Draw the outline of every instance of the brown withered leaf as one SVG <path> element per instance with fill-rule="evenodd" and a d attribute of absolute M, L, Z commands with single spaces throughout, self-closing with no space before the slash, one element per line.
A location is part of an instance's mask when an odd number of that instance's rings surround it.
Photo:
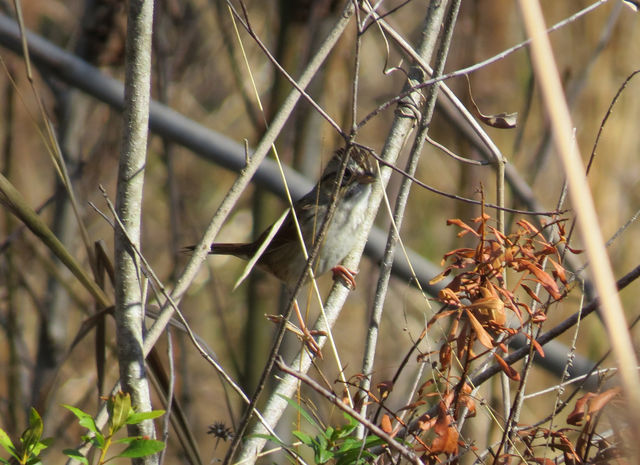
<path fill-rule="evenodd" d="M 496 239 L 499 244 L 504 245 L 505 242 L 509 242 L 507 236 L 494 227 L 489 225 L 489 229 Z"/>
<path fill-rule="evenodd" d="M 548 458 L 531 458 L 527 459 L 529 462 L 534 463 L 541 465 L 556 465 L 555 462 Z"/>
<path fill-rule="evenodd" d="M 541 323 L 545 321 L 546 321 L 547 318 L 546 313 L 545 315 L 543 311 L 539 311 L 532 315 L 532 322 L 537 323 Z"/>
<path fill-rule="evenodd" d="M 362 408 L 364 404 L 364 402 L 367 397 L 364 392 L 358 391 L 355 395 L 353 401 L 353 407 L 356 411 L 360 411 Z"/>
<path fill-rule="evenodd" d="M 618 396 L 621 392 L 621 388 L 617 387 L 603 392 L 599 394 L 590 402 L 589 409 L 590 413 L 594 413 L 600 410 L 608 403 L 614 398 Z"/>
<path fill-rule="evenodd" d="M 554 276 L 558 279 L 564 284 L 566 285 L 567 283 L 566 273 L 564 267 L 554 261 L 553 259 L 549 258 L 550 263 L 551 263 L 554 268 Z"/>
<path fill-rule="evenodd" d="M 427 328 L 429 328 L 438 320 L 444 317 L 446 317 L 452 314 L 457 312 L 457 310 L 451 310 L 447 311 L 443 311 L 439 312 L 433 316 L 430 320 L 427 325 Z"/>
<path fill-rule="evenodd" d="M 421 397 L 425 394 L 425 390 L 432 387 L 435 383 L 434 379 L 430 378 L 421 385 L 418 389 L 418 396 Z"/>
<path fill-rule="evenodd" d="M 482 213 L 481 215 L 472 219 L 472 222 L 477 223 L 481 223 L 481 224 L 485 223 L 491 219 L 491 217 L 490 215 L 486 213 Z"/>
<path fill-rule="evenodd" d="M 568 415 L 567 419 L 567 423 L 571 425 L 577 426 L 581 425 L 584 418 L 588 411 L 588 401 L 597 395 L 593 393 L 587 393 L 576 401 L 576 404 L 573 411 Z"/>
<path fill-rule="evenodd" d="M 393 381 L 382 381 L 376 385 L 376 389 L 377 388 L 382 400 L 386 399 L 393 389 Z"/>
<path fill-rule="evenodd" d="M 499 129 L 512 129 L 517 127 L 518 112 L 507 113 L 503 112 L 491 115 L 486 115 L 482 114 L 472 98 L 471 100 L 472 104 L 472 108 L 474 111 L 475 116 L 488 126 Z"/>
<path fill-rule="evenodd" d="M 467 407 L 467 417 L 476 417 L 476 411 L 475 402 L 470 395 L 472 391 L 471 387 L 466 383 L 463 386 L 462 392 L 459 395 L 458 403 L 458 407 L 463 406 Z"/>
<path fill-rule="evenodd" d="M 390 417 L 386 414 L 383 414 L 381 421 L 380 427 L 385 433 L 390 434 L 394 431 L 393 430 Z"/>
<path fill-rule="evenodd" d="M 432 285 L 436 284 L 446 278 L 451 272 L 451 267 L 447 267 L 445 270 L 437 275 L 429 281 L 429 284 Z"/>
<path fill-rule="evenodd" d="M 467 348 L 467 340 L 469 332 L 468 329 L 468 325 L 464 324 L 461 331 L 456 339 L 456 343 L 457 355 L 458 359 L 463 359 L 465 356 Z"/>
<path fill-rule="evenodd" d="M 615 397 L 620 394 L 621 390 L 620 388 L 613 388 L 599 394 L 591 393 L 586 394 L 576 401 L 575 409 L 567 416 L 567 423 L 576 426 L 581 426 L 583 420 L 588 420 L 592 414 L 600 410 L 610 401 Z"/>
<path fill-rule="evenodd" d="M 403 411 L 412 411 L 421 406 L 425 405 L 427 402 L 424 400 L 419 400 L 415 402 L 414 402 L 403 407 L 397 410 L 397 414 Z"/>
<path fill-rule="evenodd" d="M 446 370 L 450 366 L 452 351 L 451 347 L 449 343 L 446 343 L 441 346 L 439 354 L 439 359 L 441 366 L 441 370 Z"/>
<path fill-rule="evenodd" d="M 342 395 L 342 403 L 343 403 L 348 406 L 351 406 L 351 397 L 349 393 L 348 389 L 346 386 L 343 388 Z"/>
<path fill-rule="evenodd" d="M 433 417 L 433 418 L 426 414 L 422 415 L 417 421 L 418 427 L 423 431 L 427 431 L 431 429 L 436 423 L 438 417 Z"/>
<path fill-rule="evenodd" d="M 466 308 L 470 310 L 475 310 L 473 314 L 477 315 L 478 320 L 484 323 L 491 322 L 501 326 L 506 323 L 505 303 L 499 298 L 495 296 L 488 296 L 476 300 Z"/>
<path fill-rule="evenodd" d="M 538 256 L 557 255 L 558 255 L 558 251 L 556 247 L 546 243 L 538 253 Z"/>
<path fill-rule="evenodd" d="M 494 357 L 500 366 L 503 372 L 511 379 L 517 382 L 521 380 L 519 373 L 512 367 L 505 362 L 498 354 L 494 352 Z"/>
<path fill-rule="evenodd" d="M 489 349 L 493 348 L 493 339 L 483 327 L 473 314 L 467 309 L 465 309 L 465 312 L 477 337 L 479 342 L 484 346 Z"/>
<path fill-rule="evenodd" d="M 577 249 L 573 248 L 568 245 L 564 246 L 571 252 L 574 254 L 580 254 L 584 253 L 584 250 L 582 249 Z"/>
<path fill-rule="evenodd" d="M 531 343 L 534 348 L 538 353 L 541 357 L 545 357 L 544 351 L 542 347 L 535 339 L 531 337 L 531 335 L 525 332 L 522 333 L 531 341 Z"/>
<path fill-rule="evenodd" d="M 452 256 L 460 258 L 470 258 L 474 257 L 476 252 L 475 249 L 469 248 L 459 248 L 448 252 L 444 254 L 443 259 L 445 261 Z"/>
<path fill-rule="evenodd" d="M 557 285 L 551 276 L 547 273 L 541 269 L 535 264 L 525 260 L 522 260 L 521 262 L 525 268 L 529 270 L 536 278 L 536 279 L 545 289 L 551 296 L 553 299 L 558 300 L 562 298 L 562 296 Z"/>
<path fill-rule="evenodd" d="M 541 300 L 530 287 L 525 284 L 521 283 L 520 285 L 531 298 L 537 302 L 541 304 L 542 302 Z"/>
<path fill-rule="evenodd" d="M 522 302 L 518 302 L 517 304 L 518 310 L 516 313 L 517 313 L 519 317 L 521 322 L 522 322 L 521 313 L 519 310 L 519 307 L 523 307 L 529 315 L 532 315 L 532 311 L 531 309 L 526 303 Z"/>
<path fill-rule="evenodd" d="M 539 230 L 529 222 L 525 219 L 520 219 L 522 220 L 517 221 L 517 224 L 524 229 L 530 234 L 534 235 L 538 235 L 539 234 Z"/>
<path fill-rule="evenodd" d="M 451 426 L 452 420 L 451 416 L 443 412 L 441 407 L 441 411 L 434 426 L 434 431 L 437 436 L 433 441 L 431 445 L 432 452 L 435 454 L 445 453 L 446 454 L 452 454 L 457 452 L 458 448 L 458 432 L 455 427 Z"/>
<path fill-rule="evenodd" d="M 461 237 L 468 233 L 470 233 L 477 237 L 481 237 L 480 236 L 476 231 L 475 229 L 468 225 L 460 219 L 455 218 L 453 219 L 448 219 L 446 222 L 447 225 L 455 225 L 464 230 L 458 233 L 458 237 Z"/>
<path fill-rule="evenodd" d="M 460 305 L 460 301 L 458 297 L 454 291 L 448 287 L 444 287 L 446 288 L 441 289 L 438 294 L 438 298 L 441 302 L 446 303 L 450 305 Z"/>

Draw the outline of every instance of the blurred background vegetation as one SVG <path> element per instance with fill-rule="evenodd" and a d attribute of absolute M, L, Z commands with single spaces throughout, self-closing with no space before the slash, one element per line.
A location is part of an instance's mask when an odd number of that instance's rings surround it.
<path fill-rule="evenodd" d="M 59 404 L 70 403 L 90 411 L 98 405 L 93 337 L 85 338 L 66 358 L 65 354 L 85 317 L 93 311 L 92 299 L 39 241 L 6 212 L 0 215 L 2 250 L 0 278 L 0 347 L 0 427 L 17 434 L 23 429 L 28 405 L 38 406 L 49 435 L 58 437 L 59 448 L 77 443 L 81 429 L 70 428 L 73 419 Z M 193 120 L 236 141 L 254 146 L 291 87 L 244 31 L 236 32 L 226 3 L 213 0 L 158 0 L 155 4 L 153 97 Z M 161 280 L 169 285 L 187 260 L 180 249 L 197 241 L 236 175 L 156 135 L 150 138 L 145 184 L 142 250 Z M 586 161 L 608 107 L 623 81 L 640 66 L 640 32 L 638 15 L 612 0 L 550 35 L 571 107 L 577 142 Z M 249 282 L 231 291 L 245 264 L 236 258 L 211 257 L 180 307 L 229 373 L 251 392 L 263 365 L 274 328 L 262 315 L 280 312 L 281 294 L 276 279 L 254 271 Z M 36 69 L 34 87 L 57 131 L 91 240 L 103 240 L 108 254 L 113 252 L 113 230 L 87 203 L 107 211 L 98 186 L 103 185 L 113 200 L 122 128 L 120 112 L 65 85 L 45 69 Z M 519 112 L 517 129 L 485 129 L 532 190 L 545 210 L 554 210 L 563 189 L 563 172 L 552 145 L 525 47 L 469 75 L 474 100 L 483 113 Z M 88 263 L 75 223 L 44 144 L 37 101 L 26 77 L 24 59 L 0 48 L 4 68 L 0 75 L 1 169 L 80 261 Z M 122 79 L 126 21 L 124 0 L 31 0 L 22 4 L 25 26 L 55 44 L 74 53 L 111 76 Z M 611 237 L 640 209 L 640 130 L 640 84 L 633 79 L 618 101 L 604 129 L 589 177 L 604 237 Z M 297 77 L 344 5 L 334 0 L 246 1 L 251 26 L 287 71 Z M 225 447 L 206 434 L 207 426 L 219 420 L 232 427 L 241 403 L 231 394 L 232 416 L 228 410 L 224 389 L 214 372 L 177 331 L 172 344 L 176 359 L 177 391 L 206 461 L 223 456 Z M 448 72 L 480 62 L 526 39 L 517 8 L 512 0 L 479 0 L 463 2 L 446 68 Z M 445 223 L 451 217 L 467 221 L 479 215 L 479 208 L 443 197 L 414 186 L 401 234 L 404 244 L 438 265 L 446 251 L 470 244 Z M 410 283 L 394 278 L 387 298 L 373 383 L 389 379 L 433 312 Z M 282 161 L 314 180 L 342 139 L 305 101 L 300 103 L 275 145 Z M 363 37 L 357 106 L 359 119 L 401 91 L 408 62 L 373 25 Z M 309 93 L 346 130 L 351 122 L 355 27 L 351 25 L 310 87 Z M 377 272 L 376 263 L 362 259 L 357 290 L 351 293 L 334 332 L 347 378 L 358 373 Z M 496 197 L 493 168 L 463 165 L 429 145 L 423 152 L 416 178 L 442 191 L 477 199 L 481 185 L 490 201 Z M 223 241 L 249 241 L 280 215 L 285 203 L 263 189 L 251 188 L 237 206 L 217 239 Z M 383 2 L 383 10 L 393 11 L 386 19 L 411 43 L 416 43 L 428 1 Z M 616 278 L 628 272 L 640 262 L 639 226 L 634 223 L 608 248 Z M 464 157 L 478 158 L 477 151 L 437 109 L 429 136 Z M 610 348 L 599 318 L 591 316 L 580 325 L 578 353 L 595 361 Z M 380 113 L 358 132 L 357 140 L 380 153 L 393 116 L 393 106 Z M 547 25 L 562 21 L 593 2 L 543 0 Z M 549 326 L 577 310 L 581 296 L 577 290 L 549 312 Z M 118 374 L 113 352 L 114 328 L 107 318 L 106 388 L 110 388 Z M 535 422 L 553 395 L 526 402 L 522 422 Z M 527 390 L 533 391 L 557 384 L 557 376 L 536 368 Z M 637 317 L 638 286 L 634 284 L 620 294 L 630 319 Z M 469 109 L 470 99 L 465 77 L 446 81 Z M 401 178 L 395 173 L 387 190 L 392 203 Z M 338 376 L 335 366 L 319 364 L 330 383 Z M 489 417 L 480 415 L 475 424 L 479 431 L 491 429 Z M 244 59 L 243 49 L 263 107 L 258 105 Z M 288 336 L 287 351 L 299 350 L 300 342 Z M 388 215 L 381 208 L 377 224 L 387 227 Z M 522 207 L 507 190 L 507 206 Z M 487 386 L 482 395 L 494 403 L 493 389 Z M 325 293 L 331 278 L 321 278 L 321 288 Z M 573 235 L 573 247 L 581 249 L 579 235 Z M 14 17 L 14 10 L 3 3 L 4 13 Z M 571 333 L 561 340 L 570 345 Z M 508 215 L 508 231 L 515 217 Z"/>

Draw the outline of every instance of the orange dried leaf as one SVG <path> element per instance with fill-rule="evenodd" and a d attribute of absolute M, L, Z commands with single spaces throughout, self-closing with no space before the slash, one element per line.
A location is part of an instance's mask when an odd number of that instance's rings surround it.
<path fill-rule="evenodd" d="M 559 300 L 562 296 L 557 285 L 551 276 L 547 273 L 534 264 L 528 261 L 522 261 L 523 265 L 532 273 L 535 275 L 536 279 L 554 299 Z"/>
<path fill-rule="evenodd" d="M 434 385 L 435 383 L 434 379 L 430 378 L 432 379 L 429 379 L 418 388 L 418 396 L 421 397 L 424 395 L 424 391 Z"/>
<path fill-rule="evenodd" d="M 520 376 L 518 372 L 512 367 L 505 362 L 498 354 L 494 352 L 494 357 L 500 366 L 503 372 L 511 379 L 515 381 L 520 381 Z"/>
<path fill-rule="evenodd" d="M 620 388 L 613 388 L 596 395 L 589 403 L 589 412 L 594 413 L 602 409 L 607 403 L 620 394 L 621 390 Z"/>
<path fill-rule="evenodd" d="M 452 269 L 448 268 L 446 270 L 437 275 L 429 281 L 429 284 L 432 285 L 436 284 L 446 278 Z"/>
<path fill-rule="evenodd" d="M 381 428 L 385 433 L 390 434 L 394 431 L 393 430 L 390 418 L 387 414 L 382 415 L 381 424 Z"/>
<path fill-rule="evenodd" d="M 566 244 L 566 248 L 574 254 L 581 254 L 585 251 L 582 249 L 575 249 L 567 245 Z"/>
<path fill-rule="evenodd" d="M 526 337 L 530 340 L 534 348 L 538 353 L 541 357 L 545 357 L 544 351 L 541 345 L 527 333 L 524 333 Z"/>
<path fill-rule="evenodd" d="M 539 230 L 529 222 L 525 219 L 521 219 L 516 223 L 524 229 L 529 233 L 533 235 L 535 235 L 539 234 Z"/>
<path fill-rule="evenodd" d="M 529 460 L 529 462 L 535 463 L 541 465 L 556 465 L 556 462 L 555 462 L 548 458 L 532 458 L 527 460 Z"/>
<path fill-rule="evenodd" d="M 565 270 L 560 264 L 556 263 L 553 259 L 549 258 L 550 263 L 551 263 L 554 268 L 554 276 L 556 276 L 562 283 L 566 285 L 567 284 L 567 280 Z"/>
<path fill-rule="evenodd" d="M 417 420 L 418 427 L 423 431 L 427 431 L 431 429 L 435 424 L 437 420 L 437 417 L 430 418 L 429 415 L 425 414 Z"/>
<path fill-rule="evenodd" d="M 404 411 L 408 411 L 406 410 L 412 411 L 416 409 L 416 408 L 426 404 L 426 400 L 419 400 L 415 402 L 398 409 L 397 413 Z"/>
<path fill-rule="evenodd" d="M 539 303 L 542 303 L 541 299 L 536 295 L 534 291 L 525 284 L 521 284 L 521 286 L 529 296 L 530 297 L 534 300 Z"/>
<path fill-rule="evenodd" d="M 473 314 L 469 310 L 465 309 L 467 316 L 480 343 L 484 346 L 490 349 L 493 348 L 493 339 L 483 327 Z"/>
<path fill-rule="evenodd" d="M 458 449 L 458 440 L 459 434 L 455 427 L 451 426 L 447 426 L 441 433 L 439 432 L 437 437 L 433 440 L 431 447 L 433 453 L 437 454 L 441 453 L 448 454 L 453 454 L 457 453 Z"/>
<path fill-rule="evenodd" d="M 439 356 L 442 371 L 446 369 L 450 366 L 452 351 L 451 346 L 447 343 L 446 343 L 441 346 Z"/>
<path fill-rule="evenodd" d="M 547 318 L 546 313 L 545 315 L 543 311 L 539 311 L 532 315 L 532 322 L 537 323 L 541 323 L 545 321 L 546 321 Z"/>
<path fill-rule="evenodd" d="M 392 390 L 394 385 L 392 381 L 384 381 L 377 384 L 376 387 L 377 388 L 379 393 L 380 393 L 381 399 L 386 399 Z"/>
<path fill-rule="evenodd" d="M 438 295 L 438 299 L 444 303 L 453 304 L 460 304 L 459 298 L 451 288 L 445 287 L 439 291 Z"/>
<path fill-rule="evenodd" d="M 476 300 L 470 305 L 465 308 L 476 310 L 475 315 L 476 313 L 478 319 L 483 322 L 492 322 L 498 325 L 502 325 L 506 323 L 506 315 L 504 309 L 504 302 L 499 298 L 495 296 L 491 296 L 485 297 Z M 485 290 L 481 287 L 481 291 Z"/>
<path fill-rule="evenodd" d="M 467 233 L 471 233 L 477 237 L 479 237 L 479 234 L 471 227 L 459 219 L 448 219 L 446 223 L 448 225 L 455 225 L 464 230 L 457 234 L 459 238 Z"/>
<path fill-rule="evenodd" d="M 458 448 L 458 433 L 455 427 L 451 426 L 452 421 L 452 417 L 446 413 L 446 409 L 441 401 L 440 406 L 440 413 L 434 426 L 434 431 L 437 436 L 433 441 L 431 445 L 432 452 L 435 454 L 445 453 L 446 454 L 452 454 L 457 452 Z"/>
<path fill-rule="evenodd" d="M 450 310 L 448 311 L 442 311 L 434 315 L 430 320 L 427 325 L 427 328 L 429 328 L 438 320 L 442 318 L 450 315 L 453 313 L 457 312 L 457 310 Z"/>
<path fill-rule="evenodd" d="M 597 395 L 593 393 L 587 393 L 576 401 L 576 404 L 573 411 L 569 414 L 566 420 L 568 424 L 576 426 L 580 426 L 584 417 L 588 410 L 588 401 Z"/>

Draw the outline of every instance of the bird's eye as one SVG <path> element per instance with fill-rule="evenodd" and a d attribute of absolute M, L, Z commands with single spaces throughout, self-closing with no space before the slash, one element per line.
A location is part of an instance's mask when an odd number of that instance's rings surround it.
<path fill-rule="evenodd" d="M 345 168 L 344 176 L 343 176 L 345 180 L 349 180 L 352 176 L 352 172 L 348 167 L 346 170 Z"/>

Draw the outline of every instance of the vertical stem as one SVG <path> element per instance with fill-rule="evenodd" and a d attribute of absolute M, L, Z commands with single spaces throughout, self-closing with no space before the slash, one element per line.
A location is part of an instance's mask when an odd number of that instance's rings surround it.
<path fill-rule="evenodd" d="M 132 404 L 137 411 L 147 411 L 152 410 L 144 363 L 142 328 L 144 311 L 142 281 L 139 264 L 128 240 L 127 235 L 135 248 L 140 248 L 140 240 L 142 196 L 147 140 L 150 93 L 153 0 L 129 0 L 125 66 L 125 95 L 124 132 L 118 172 L 116 210 L 126 232 L 116 227 L 115 236 L 115 294 L 116 298 L 115 311 L 119 365 L 123 389 L 131 394 Z M 154 430 L 152 421 L 146 421 L 130 428 L 130 434 L 154 437 Z M 157 456 L 134 460 L 140 464 L 157 464 Z"/>

